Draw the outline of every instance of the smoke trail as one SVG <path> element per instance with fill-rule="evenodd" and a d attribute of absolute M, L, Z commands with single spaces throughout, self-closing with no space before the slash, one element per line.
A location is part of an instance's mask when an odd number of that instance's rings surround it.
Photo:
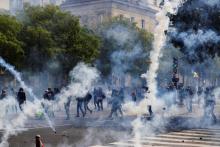
<path fill-rule="evenodd" d="M 149 98 L 152 100 L 150 101 L 154 101 L 156 100 L 157 90 L 157 80 L 156 82 L 157 73 L 159 66 L 159 60 L 161 56 L 161 52 L 165 44 L 166 40 L 166 38 L 165 31 L 168 30 L 170 21 L 168 16 L 167 15 L 168 13 L 175 14 L 177 13 L 178 8 L 183 1 L 181 0 L 176 0 L 168 1 L 170 0 L 165 0 L 163 8 L 162 7 L 156 15 L 156 20 L 158 23 L 156 27 L 154 32 L 154 36 L 153 49 L 150 54 L 150 59 L 152 63 L 149 68 L 149 72 L 148 70 L 147 74 L 142 75 L 142 77 L 145 77 L 148 83 L 150 89 Z"/>
<path fill-rule="evenodd" d="M 152 105 L 153 107 L 153 111 L 159 111 L 164 102 L 157 100 L 157 79 L 156 81 L 157 76 L 157 72 L 159 68 L 159 60 L 161 56 L 163 47 L 164 47 L 166 40 L 166 36 L 165 31 L 167 31 L 169 27 L 170 20 L 168 16 L 167 15 L 168 13 L 175 14 L 177 13 L 178 8 L 183 1 L 181 0 L 165 0 L 163 6 L 156 15 L 157 26 L 155 27 L 154 34 L 153 50 L 150 53 L 150 61 L 152 62 L 147 73 L 142 75 L 143 78 L 146 78 L 150 91 L 150 93 L 146 94 L 148 98 L 149 99 L 145 99 L 139 104 L 139 108 L 143 109 L 141 111 L 146 113 L 147 107 L 146 105 Z M 141 126 L 142 123 L 140 118 L 138 118 L 132 123 L 134 130 L 135 142 L 135 146 L 138 147 L 142 146 L 139 140 L 141 139 L 142 134 L 143 134 L 141 130 L 146 129 L 146 128 Z M 160 118 L 159 122 L 163 122 L 163 121 L 160 116 L 156 115 L 153 121 L 152 119 L 153 124 L 154 123 L 159 121 L 156 118 Z M 162 124 L 158 124 L 155 126 L 160 127 L 161 125 Z M 150 131 L 151 127 L 147 126 L 146 126 Z"/>
<path fill-rule="evenodd" d="M 32 104 L 31 102 L 27 103 L 26 107 L 26 111 L 24 108 L 24 114 L 22 113 L 20 113 L 16 119 L 18 119 L 23 118 L 22 125 L 24 125 L 24 123 L 27 118 L 27 117 L 22 116 L 25 114 L 28 115 L 31 111 L 31 113 L 36 111 L 34 110 L 39 110 L 40 107 L 41 109 L 41 103 L 39 99 L 35 96 L 32 89 L 28 87 L 22 79 L 20 73 L 16 71 L 14 67 L 9 64 L 7 64 L 0 56 L 0 65 L 8 70 L 17 80 L 23 88 L 27 91 L 30 96 L 34 98 L 34 102 Z M 43 109 L 42 109 L 47 122 L 53 131 L 55 131 L 55 129 L 51 121 L 48 116 L 44 111 Z M 10 131 L 6 130 L 6 132 L 3 136 L 3 140 L 2 142 L 4 147 L 4 142 L 7 141 L 8 137 L 12 134 L 14 134 L 15 133 L 10 133 Z M 2 145 L 1 143 L 0 145 Z"/>

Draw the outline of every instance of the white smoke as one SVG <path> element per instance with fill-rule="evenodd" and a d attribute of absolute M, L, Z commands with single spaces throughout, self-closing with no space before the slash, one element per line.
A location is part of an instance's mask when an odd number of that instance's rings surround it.
<path fill-rule="evenodd" d="M 121 46 L 125 44 L 127 41 L 132 40 L 133 40 L 132 37 L 133 37 L 131 32 L 129 32 L 128 28 L 125 27 L 120 25 L 118 25 L 114 26 L 116 25 L 113 26 L 107 30 L 106 34 L 106 38 L 110 39 L 113 38 L 117 43 L 118 44 Z"/>
<path fill-rule="evenodd" d="M 170 0 L 165 0 L 163 8 L 156 14 L 156 19 L 158 23 L 156 27 L 155 26 L 154 36 L 153 49 L 150 54 L 151 65 L 147 73 L 142 75 L 142 77 L 146 78 L 150 91 L 148 98 L 150 99 L 149 101 L 154 104 L 156 104 L 159 102 L 155 102 L 157 97 L 157 82 L 156 77 L 157 79 L 157 73 L 159 66 L 159 60 L 162 55 L 162 50 L 165 44 L 166 40 L 165 30 L 166 31 L 167 31 L 169 27 L 169 23 L 170 21 L 168 15 L 167 17 L 167 13 L 176 14 L 178 9 L 182 3 L 182 0 L 176 0 L 168 1 Z"/>
<path fill-rule="evenodd" d="M 10 137 L 10 135 L 13 135 L 17 133 L 16 128 L 20 127 L 24 127 L 25 123 L 27 120 L 28 116 L 32 116 L 33 117 L 37 110 L 42 110 L 43 113 L 44 111 L 44 115 L 49 125 L 54 132 L 55 130 L 55 129 L 51 121 L 47 115 L 42 108 L 41 103 L 41 102 L 34 94 L 31 88 L 27 86 L 23 80 L 22 81 L 21 75 L 20 73 L 16 71 L 14 67 L 7 63 L 0 57 L 0 65 L 8 70 L 16 79 L 19 83 L 24 89 L 34 100 L 33 102 L 29 101 L 26 102 L 25 106 L 25 110 L 21 113 L 18 114 L 17 117 L 10 119 L 10 123 L 6 123 L 6 126 L 4 127 L 5 131 L 4 135 L 3 133 L 2 141 L 0 145 L 1 146 L 6 147 L 8 137 Z M 5 104 L 10 104 L 11 102 L 12 101 L 7 101 L 5 102 L 9 102 Z"/>
<path fill-rule="evenodd" d="M 142 111 L 145 112 L 147 111 L 147 105 L 152 105 L 153 112 L 159 113 L 162 109 L 164 105 L 163 101 L 157 99 L 158 90 L 157 85 L 157 80 L 156 80 L 159 67 L 159 62 L 160 58 L 162 55 L 162 51 L 164 46 L 166 42 L 166 36 L 165 31 L 167 31 L 168 30 L 170 21 L 168 15 L 167 17 L 167 13 L 176 14 L 178 9 L 182 3 L 182 0 L 165 0 L 164 2 L 164 6 L 159 11 L 156 15 L 157 26 L 155 28 L 154 32 L 154 36 L 153 49 L 150 54 L 150 58 L 151 64 L 147 73 L 142 75 L 143 78 L 146 78 L 148 86 L 149 86 L 150 93 L 147 93 L 146 96 L 147 99 L 144 99 L 141 103 L 140 101 L 139 107 L 142 108 Z M 142 133 L 143 128 L 146 128 L 151 130 L 152 126 L 148 126 L 142 127 L 140 120 L 140 118 L 138 118 L 134 121 L 133 125 L 136 145 L 137 147 L 141 146 L 139 142 L 140 138 L 141 135 L 142 137 L 143 131 Z M 162 122 L 165 121 L 160 119 L 158 122 L 158 117 L 159 118 L 161 118 L 161 115 L 155 115 L 154 122 L 153 120 L 154 123 L 159 122 Z M 162 127 L 162 125 L 157 123 L 155 127 Z"/>
<path fill-rule="evenodd" d="M 118 76 L 121 76 L 121 74 L 125 74 L 128 69 L 130 68 L 132 68 L 128 65 L 134 63 L 135 60 L 144 56 L 146 56 L 146 55 L 141 48 L 142 47 L 138 44 L 137 43 L 135 47 L 134 45 L 134 48 L 130 51 L 125 50 L 121 50 L 113 52 L 111 56 L 111 60 L 113 64 L 114 65 L 112 70 L 114 74 L 118 74 Z"/>
<path fill-rule="evenodd" d="M 182 32 L 177 35 L 175 32 L 174 35 L 175 36 L 179 39 L 183 40 L 185 46 L 187 47 L 188 51 L 188 52 L 193 51 L 193 49 L 200 45 L 210 41 L 210 42 L 215 43 L 219 42 L 220 40 L 220 36 L 216 35 L 218 34 L 212 30 L 208 29 L 210 30 L 198 30 L 195 34 L 195 32 L 191 30 L 186 32 Z"/>
<path fill-rule="evenodd" d="M 84 63 L 78 63 L 76 67 L 71 71 L 69 75 L 71 79 L 71 81 L 69 85 L 61 90 L 60 94 L 57 96 L 59 101 L 59 107 L 63 107 L 63 105 L 67 100 L 69 97 L 78 98 L 78 97 L 80 98 L 84 97 L 87 93 L 93 89 L 94 85 L 98 80 L 100 75 L 99 71 L 95 68 L 89 66 Z"/>
<path fill-rule="evenodd" d="M 30 102 L 27 102 L 24 107 L 25 107 L 24 112 L 21 112 L 17 103 L 17 102 L 14 97 L 10 96 L 8 96 L 3 99 L 3 100 L 0 101 L 1 108 L 0 125 L 0 129 L 2 129 L 4 131 L 1 140 L 0 147 L 7 147 L 9 146 L 8 142 L 8 138 L 12 135 L 17 135 L 17 134 L 26 130 L 25 127 L 25 123 L 27 122 L 28 118 L 29 117 L 33 117 L 36 111 L 41 109 L 41 105 L 36 103 L 34 104 Z"/>
<path fill-rule="evenodd" d="M 218 0 L 199 0 L 206 4 L 210 6 L 212 6 L 219 5 L 220 3 L 220 1 Z"/>

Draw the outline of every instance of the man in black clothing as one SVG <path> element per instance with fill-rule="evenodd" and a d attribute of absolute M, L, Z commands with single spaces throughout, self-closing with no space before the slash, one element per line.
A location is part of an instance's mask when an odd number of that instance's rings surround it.
<path fill-rule="evenodd" d="M 54 93 L 51 88 L 48 88 L 48 92 L 47 92 L 49 100 L 55 100 L 55 96 Z"/>
<path fill-rule="evenodd" d="M 150 105 L 148 105 L 148 112 L 151 118 L 153 115 L 152 106 Z"/>
<path fill-rule="evenodd" d="M 20 110 L 23 111 L 22 105 L 26 102 L 26 95 L 23 89 L 24 88 L 20 88 L 18 93 L 17 96 L 17 102 L 18 100 Z"/>
<path fill-rule="evenodd" d="M 1 97 L 0 95 L 0 100 L 3 100 L 7 95 L 5 90 L 2 90 Z"/>
<path fill-rule="evenodd" d="M 105 94 L 104 94 L 102 89 L 101 86 L 98 90 L 97 99 L 98 111 L 103 111 L 103 101 L 105 98 Z"/>
<path fill-rule="evenodd" d="M 88 105 L 92 98 L 92 95 L 88 92 L 84 99 L 84 104 L 85 113 L 86 115 L 87 109 L 91 114 L 92 112 L 92 111 L 88 106 Z"/>
<path fill-rule="evenodd" d="M 135 102 L 137 101 L 137 97 L 135 92 L 133 92 L 131 93 L 132 99 L 132 101 Z"/>
<path fill-rule="evenodd" d="M 49 90 L 45 90 L 43 96 L 43 97 L 45 100 L 49 100 L 48 91 Z"/>

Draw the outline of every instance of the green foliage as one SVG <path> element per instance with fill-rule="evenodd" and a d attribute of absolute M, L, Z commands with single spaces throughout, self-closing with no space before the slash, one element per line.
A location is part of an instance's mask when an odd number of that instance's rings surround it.
<path fill-rule="evenodd" d="M 63 65 L 63 70 L 67 72 L 79 61 L 90 62 L 97 57 L 98 53 L 99 43 L 99 39 L 94 35 L 84 31 L 84 29 L 80 26 L 78 18 L 68 13 L 62 12 L 58 7 L 54 6 L 47 6 L 43 8 L 41 7 L 25 7 L 23 14 L 20 14 L 20 20 L 24 23 L 23 32 L 23 36 L 22 38 L 26 44 L 26 49 L 28 54 L 29 60 L 31 60 L 34 65 L 30 66 L 36 69 L 40 69 L 47 60 L 57 58 Z"/>
<path fill-rule="evenodd" d="M 21 67 L 21 64 L 18 63 L 21 63 L 23 61 L 24 55 L 24 51 L 22 47 L 23 43 L 22 42 L 18 40 L 18 35 L 21 29 L 22 25 L 22 24 L 18 22 L 15 18 L 8 15 L 0 15 L 0 55 L 6 60 L 12 64 L 16 65 L 17 67 Z"/>
<path fill-rule="evenodd" d="M 17 18 L 4 15 L 0 15 L 0 56 L 1 56 L 11 63 L 17 66 L 25 65 L 22 67 L 31 71 L 42 71 L 46 64 L 51 61 L 55 60 L 62 64 L 62 71 L 68 73 L 69 71 L 77 62 L 82 61 L 90 63 L 97 57 L 99 53 L 100 39 L 92 33 L 80 26 L 79 19 L 69 13 L 63 12 L 58 7 L 50 5 L 45 7 L 33 7 L 26 5 L 23 11 L 22 11 L 17 14 Z"/>

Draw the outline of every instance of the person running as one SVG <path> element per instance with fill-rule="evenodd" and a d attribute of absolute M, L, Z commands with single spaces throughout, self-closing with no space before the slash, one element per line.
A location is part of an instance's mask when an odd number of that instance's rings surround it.
<path fill-rule="evenodd" d="M 132 97 L 132 101 L 135 102 L 137 101 L 137 97 L 135 91 L 133 91 L 131 95 Z"/>
<path fill-rule="evenodd" d="M 66 114 L 66 120 L 69 120 L 70 118 L 70 109 L 71 97 L 68 97 L 67 101 L 64 105 L 65 110 Z"/>
<path fill-rule="evenodd" d="M 95 89 L 94 87 L 93 96 L 94 100 L 93 98 L 95 110 L 98 108 L 97 99 L 98 95 L 98 91 L 96 87 Z"/>
<path fill-rule="evenodd" d="M 207 87 L 205 91 L 205 95 L 204 99 L 205 97 L 204 111 L 203 118 L 205 119 L 209 118 L 212 122 L 212 123 L 216 123 L 217 121 L 217 119 L 214 113 L 214 110 L 216 103 L 215 97 L 213 93 L 214 88 L 212 87 Z"/>
<path fill-rule="evenodd" d="M 110 118 L 112 118 L 114 114 L 117 118 L 118 116 L 118 112 L 117 114 L 118 110 L 122 118 L 123 115 L 122 108 L 121 102 L 122 103 L 120 98 L 119 100 L 119 91 L 115 90 L 112 90 L 112 100 L 110 101 L 111 105 L 112 105 L 111 110 L 109 117 Z"/>
<path fill-rule="evenodd" d="M 193 92 L 192 88 L 188 86 L 187 89 L 187 109 L 189 113 L 192 113 L 192 104 L 193 106 L 192 102 L 193 104 L 192 98 L 193 100 Z"/>
<path fill-rule="evenodd" d="M 36 147 L 45 147 L 41 139 L 41 136 L 40 135 L 36 135 L 35 137 L 35 141 Z"/>
<path fill-rule="evenodd" d="M 198 87 L 197 93 L 198 99 L 198 104 L 200 104 L 202 97 L 203 92 L 203 88 L 202 87 Z"/>
<path fill-rule="evenodd" d="M 92 111 L 89 107 L 88 105 L 92 98 L 92 95 L 88 92 L 84 99 L 84 103 L 85 115 L 87 111 L 88 110 L 91 114 L 92 112 Z"/>
<path fill-rule="evenodd" d="M 55 100 L 55 95 L 51 88 L 48 88 L 47 92 L 48 91 L 47 93 L 49 100 Z"/>
<path fill-rule="evenodd" d="M 7 95 L 6 90 L 2 90 L 2 92 L 0 96 L 0 100 L 3 100 Z"/>
<path fill-rule="evenodd" d="M 43 105 L 44 108 L 46 113 L 49 115 L 47 116 L 54 117 L 55 117 L 55 115 L 53 111 L 53 105 L 51 105 L 51 102 L 55 100 L 54 92 L 53 92 L 51 88 L 49 88 L 46 90 L 45 91 L 43 95 L 43 98 L 46 100 L 44 104 Z"/>
<path fill-rule="evenodd" d="M 76 98 L 77 102 L 77 116 L 75 117 L 80 117 L 79 112 L 80 114 L 80 110 L 84 118 L 85 114 L 85 112 L 84 112 L 82 107 L 84 100 L 83 98 Z"/>
<path fill-rule="evenodd" d="M 24 103 L 26 102 L 26 95 L 23 89 L 24 88 L 20 88 L 18 93 L 17 96 L 17 102 L 18 100 L 20 110 L 23 111 L 23 107 L 22 109 Z"/>
<path fill-rule="evenodd" d="M 98 89 L 97 100 L 98 111 L 103 111 L 103 101 L 105 98 L 105 93 L 104 95 L 103 91 L 101 87 Z"/>

